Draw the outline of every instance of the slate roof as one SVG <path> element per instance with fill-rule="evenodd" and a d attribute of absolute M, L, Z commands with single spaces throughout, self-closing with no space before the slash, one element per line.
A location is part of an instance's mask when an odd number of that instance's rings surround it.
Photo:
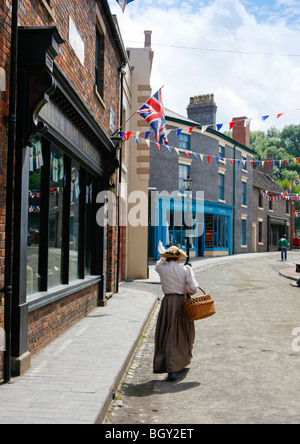
<path fill-rule="evenodd" d="M 254 187 L 264 191 L 271 191 L 280 193 L 284 193 L 286 191 L 281 187 L 268 175 L 262 172 L 255 170 L 253 170 L 253 185 Z"/>

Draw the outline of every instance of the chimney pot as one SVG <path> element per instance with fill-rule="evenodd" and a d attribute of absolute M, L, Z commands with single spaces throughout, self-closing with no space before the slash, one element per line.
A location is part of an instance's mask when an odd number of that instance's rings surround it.
<path fill-rule="evenodd" d="M 215 101 L 214 94 L 207 94 L 203 95 L 195 96 L 190 98 L 190 103 L 187 108 L 188 118 L 202 125 L 212 125 L 214 128 L 216 124 L 216 119 L 217 107 Z"/>
<path fill-rule="evenodd" d="M 152 41 L 152 31 L 146 30 L 148 31 L 144 31 L 145 37 L 145 48 L 151 48 L 152 43 L 151 39 Z"/>

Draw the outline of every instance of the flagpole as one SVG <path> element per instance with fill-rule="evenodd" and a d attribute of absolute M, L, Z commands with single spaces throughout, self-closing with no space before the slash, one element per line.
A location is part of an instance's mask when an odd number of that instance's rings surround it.
<path fill-rule="evenodd" d="M 126 124 L 127 123 L 134 117 L 137 112 L 136 110 L 124 123 L 125 124 L 121 124 L 123 125 L 117 129 L 112 135 L 112 137 L 116 135 L 116 134 L 122 130 L 122 129 Z M 164 85 L 157 91 L 159 91 L 163 88 L 164 88 L 165 85 Z M 147 101 L 142 105 L 143 107 L 147 102 Z"/>

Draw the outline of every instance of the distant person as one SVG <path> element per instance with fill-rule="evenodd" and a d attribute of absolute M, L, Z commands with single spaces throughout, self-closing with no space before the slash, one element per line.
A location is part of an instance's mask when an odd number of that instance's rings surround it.
<path fill-rule="evenodd" d="M 281 249 L 281 261 L 286 260 L 287 260 L 287 250 L 289 247 L 289 245 L 286 234 L 284 234 L 284 235 L 279 241 L 279 246 Z"/>
<path fill-rule="evenodd" d="M 198 284 L 195 278 L 194 272 L 190 266 L 184 266 L 180 264 L 180 260 L 187 257 L 185 253 L 177 247 L 171 246 L 165 253 L 160 255 L 161 259 L 157 264 L 155 270 L 159 275 L 161 280 L 162 288 L 164 294 L 156 326 L 154 363 L 153 368 L 154 373 L 168 373 L 168 381 L 176 381 L 176 372 L 182 370 L 191 363 L 192 357 L 192 352 L 195 339 L 195 329 L 194 322 L 190 322 L 184 310 L 184 295 L 187 288 L 189 296 L 195 294 L 198 289 Z"/>

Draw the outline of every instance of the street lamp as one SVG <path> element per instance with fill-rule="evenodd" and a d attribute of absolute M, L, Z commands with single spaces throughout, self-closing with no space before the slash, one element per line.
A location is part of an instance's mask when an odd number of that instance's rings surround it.
<path fill-rule="evenodd" d="M 188 194 L 187 204 L 188 220 L 188 230 L 190 227 L 190 213 L 189 209 L 190 205 L 190 192 L 192 191 L 193 185 L 193 181 L 190 176 L 190 173 L 187 178 L 188 179 L 184 179 L 184 182 L 186 190 Z M 190 262 L 190 239 L 189 235 L 185 238 L 187 238 L 187 258 L 185 264 L 186 265 L 192 266 Z"/>

